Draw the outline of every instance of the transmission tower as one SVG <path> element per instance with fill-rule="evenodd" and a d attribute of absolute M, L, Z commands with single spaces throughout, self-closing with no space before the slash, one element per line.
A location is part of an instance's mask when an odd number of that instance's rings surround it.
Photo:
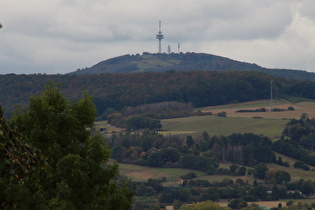
<path fill-rule="evenodd" d="M 161 27 L 161 21 L 159 21 L 159 30 L 157 36 L 156 34 L 156 39 L 160 40 L 159 41 L 159 53 L 161 53 L 161 40 L 164 39 L 164 35 L 162 34 Z"/>

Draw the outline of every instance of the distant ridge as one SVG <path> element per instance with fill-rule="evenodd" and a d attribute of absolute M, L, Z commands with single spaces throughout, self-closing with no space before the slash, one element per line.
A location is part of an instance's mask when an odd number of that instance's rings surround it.
<path fill-rule="evenodd" d="M 99 62 L 99 63 L 88 68 L 82 69 L 69 73 L 78 75 L 85 74 L 119 73 L 153 72 L 178 71 L 252 71 L 263 72 L 273 76 L 301 80 L 310 80 L 315 81 L 315 73 L 308 72 L 301 70 L 279 69 L 271 69 L 262 67 L 256 64 L 246 63 L 215 55 L 203 53 L 187 53 L 158 54 L 144 53 L 142 55 L 138 54 L 134 55 L 124 55 Z"/>

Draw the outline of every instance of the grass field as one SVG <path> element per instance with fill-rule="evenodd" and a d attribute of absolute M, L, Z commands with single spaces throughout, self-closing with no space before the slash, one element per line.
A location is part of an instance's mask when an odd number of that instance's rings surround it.
<path fill-rule="evenodd" d="M 205 107 L 198 110 L 204 112 L 211 112 L 214 114 L 210 116 L 199 116 L 170 119 L 166 119 L 161 121 L 163 128 L 162 134 L 186 134 L 199 133 L 205 131 L 212 135 L 229 135 L 233 133 L 242 133 L 249 132 L 257 134 L 261 134 L 276 139 L 280 136 L 287 122 L 293 118 L 299 119 L 303 113 L 307 113 L 310 118 L 315 118 L 315 102 L 311 101 L 301 101 L 293 104 L 283 100 L 273 100 L 272 107 L 286 109 L 290 106 L 294 107 L 295 111 L 269 112 L 260 112 L 240 113 L 235 111 L 242 109 L 256 109 L 264 107 L 264 108 L 269 109 L 270 105 L 270 100 L 260 100 L 251 102 L 232 104 L 219 106 Z M 217 117 L 215 114 L 224 111 L 227 113 L 227 117 Z M 258 118 L 252 118 L 254 117 L 260 117 Z"/>
<path fill-rule="evenodd" d="M 174 168 L 156 168 L 136 165 L 119 163 L 119 168 L 121 174 L 125 175 L 132 180 L 137 181 L 146 181 L 151 178 L 156 179 L 163 178 L 161 177 L 166 177 L 167 181 L 166 185 L 178 185 L 182 181 L 179 177 L 186 174 L 190 172 L 194 172 L 198 176 L 197 179 L 207 180 L 210 182 L 221 181 L 226 178 L 231 179 L 235 181 L 236 179 L 240 178 L 252 184 L 255 179 L 254 177 L 246 175 L 244 176 L 215 175 L 208 175 L 204 172 L 195 170 L 188 169 Z M 280 170 L 287 171 L 291 176 L 291 180 L 298 180 L 302 178 L 306 180 L 310 180 L 315 181 L 315 172 L 309 171 L 304 171 L 299 169 L 295 169 L 292 165 L 289 167 L 285 167 L 274 164 L 265 164 L 269 168 L 274 168 Z M 228 168 L 231 164 L 220 164 L 220 167 L 224 168 Z M 265 182 L 262 180 L 256 180 L 259 182 Z"/>
<path fill-rule="evenodd" d="M 189 169 L 173 168 L 157 168 L 142 166 L 130 164 L 125 164 L 121 163 L 119 164 L 119 168 L 120 174 L 121 174 L 125 175 L 132 180 L 137 181 L 146 181 L 151 178 L 156 179 L 164 177 L 166 177 L 168 181 L 166 185 L 176 185 L 180 184 L 181 180 L 179 177 L 186 174 L 190 172 L 194 172 L 198 177 L 202 177 L 206 176 L 206 173 L 201 171 L 193 170 Z"/>
<path fill-rule="evenodd" d="M 163 134 L 174 133 L 181 133 L 185 134 L 190 133 L 197 133 L 205 131 L 209 133 L 210 136 L 215 135 L 229 135 L 235 133 L 242 133 L 249 132 L 257 134 L 262 134 L 269 137 L 279 137 L 285 126 L 288 120 L 278 119 L 255 119 L 251 118 L 231 117 L 226 118 L 214 116 L 198 116 L 196 117 L 191 117 L 162 120 L 162 127 L 164 131 Z"/>
<path fill-rule="evenodd" d="M 226 112 L 228 117 L 240 117 L 244 118 L 261 117 L 265 119 L 289 119 L 294 118 L 299 119 L 302 113 L 307 113 L 311 119 L 315 117 L 315 102 L 308 100 L 302 101 L 302 99 L 299 99 L 299 102 L 291 103 L 285 100 L 281 99 L 274 99 L 271 107 L 270 100 L 261 100 L 242 103 L 239 103 L 219 106 L 205 107 L 200 110 L 204 112 L 209 111 L 215 114 L 224 111 Z M 255 109 L 262 108 L 269 109 L 270 107 L 275 108 L 279 108 L 286 109 L 291 106 L 296 110 L 294 111 L 270 112 L 245 113 L 236 113 L 237 110 L 244 109 Z"/>
<path fill-rule="evenodd" d="M 158 66 L 167 67 L 173 65 L 178 65 L 181 61 L 177 59 L 171 59 L 163 60 L 165 59 L 160 59 L 157 57 L 150 55 L 144 55 L 142 60 L 134 62 L 138 67 L 140 72 L 147 68 L 152 67 Z"/>

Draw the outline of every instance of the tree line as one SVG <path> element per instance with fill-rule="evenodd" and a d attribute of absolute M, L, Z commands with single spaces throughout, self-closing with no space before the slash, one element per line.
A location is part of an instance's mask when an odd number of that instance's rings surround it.
<path fill-rule="evenodd" d="M 275 163 L 277 161 L 272 149 L 272 143 L 270 139 L 266 137 L 250 133 L 240 134 L 233 134 L 229 136 L 211 136 L 206 132 L 199 136 L 194 137 L 190 136 L 183 138 L 178 135 L 174 135 L 164 136 L 153 131 L 147 130 L 143 132 L 128 132 L 116 134 L 107 137 L 108 143 L 112 149 L 112 157 L 120 162 L 137 164 L 155 167 L 189 168 L 204 171 L 209 174 L 224 173 L 224 170 L 218 168 L 220 162 L 226 162 L 249 166 L 254 166 L 260 163 Z"/>
<path fill-rule="evenodd" d="M 261 180 L 255 180 L 251 183 L 240 178 L 233 179 L 229 178 L 225 178 L 219 181 L 211 181 L 204 180 L 195 175 L 193 179 L 187 179 L 178 185 L 168 186 L 163 185 L 167 180 L 166 176 L 158 179 L 149 179 L 146 181 L 135 181 L 133 182 L 136 187 L 136 193 L 133 204 L 135 209 L 158 209 L 167 205 L 173 205 L 175 209 L 180 209 L 181 206 L 188 203 L 196 203 L 208 201 L 212 201 L 216 202 L 222 199 L 227 199 L 229 202 L 228 206 L 234 209 L 240 209 L 241 207 L 246 207 L 248 202 L 265 201 L 275 201 L 285 199 L 303 199 L 315 192 L 315 183 L 309 180 L 299 179 L 300 180 L 291 181 L 288 172 L 278 171 L 271 168 L 266 171 L 266 176 L 276 173 L 278 177 L 282 176 L 284 181 L 279 184 L 270 182 L 269 186 L 264 184 Z M 313 203 L 311 207 L 315 207 L 315 203 Z M 286 204 L 289 206 L 294 202 Z"/>
<path fill-rule="evenodd" d="M 291 119 L 287 124 L 282 133 L 281 139 L 275 142 L 273 146 L 273 149 L 278 152 L 294 158 L 310 165 L 315 166 L 315 158 L 312 154 L 315 148 L 315 118 L 309 118 L 307 114 L 303 113 L 300 119 Z M 296 168 L 301 168 L 309 171 L 308 167 L 298 163 Z"/>
<path fill-rule="evenodd" d="M 275 86 L 275 95 L 280 94 L 286 94 L 287 89 L 292 85 L 286 80 L 281 80 L 270 76 L 266 74 L 249 71 L 245 72 L 224 72 L 189 71 L 185 72 L 154 72 L 127 74 L 114 74 L 86 75 L 43 75 L 45 74 L 21 75 L 10 74 L 4 75 L 0 75 L 0 102 L 7 115 L 13 110 L 16 104 L 24 105 L 28 103 L 28 98 L 33 95 L 39 95 L 48 80 L 61 85 L 62 89 L 62 93 L 71 101 L 79 99 L 83 91 L 88 90 L 100 116 L 107 108 L 113 108 L 119 111 L 126 107 L 133 107 L 141 105 L 175 101 L 193 105 L 194 107 L 198 107 L 223 104 L 234 102 L 241 102 L 259 99 L 264 99 L 269 97 L 270 89 L 270 80 L 273 78 Z M 302 92 L 294 93 L 291 94 L 299 94 Z"/>

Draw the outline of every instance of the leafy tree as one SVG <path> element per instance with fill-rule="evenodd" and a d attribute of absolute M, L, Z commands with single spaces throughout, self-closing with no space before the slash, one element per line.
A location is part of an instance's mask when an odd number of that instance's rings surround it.
<path fill-rule="evenodd" d="M 93 130 L 94 120 L 96 116 L 96 109 L 89 96 L 85 93 L 83 99 L 75 103 L 70 103 L 60 92 L 59 88 L 50 83 L 42 95 L 30 98 L 30 103 L 27 108 L 16 113 L 12 120 L 12 124 L 16 126 L 17 132 L 23 135 L 26 143 L 39 150 L 45 161 L 47 168 L 37 167 L 38 173 L 30 173 L 30 178 L 26 179 L 20 178 L 9 180 L 4 189 L 12 189 L 12 186 L 16 186 L 16 191 L 6 197 L 12 201 L 7 205 L 22 209 L 127 209 L 131 207 L 131 201 L 133 193 L 127 186 L 119 188 L 113 179 L 118 175 L 118 164 L 109 164 L 110 151 L 104 143 L 104 139 L 99 135 L 93 135 Z"/>
<path fill-rule="evenodd" d="M 255 203 L 252 203 L 248 206 L 241 209 L 244 210 L 263 210 L 265 209 L 259 206 L 259 205 Z"/>
<path fill-rule="evenodd" d="M 223 111 L 216 114 L 218 115 L 216 116 L 221 117 L 227 117 L 227 115 L 225 111 Z"/>
<path fill-rule="evenodd" d="M 168 147 L 161 149 L 160 152 L 165 163 L 168 162 L 175 162 L 179 160 L 180 156 L 180 155 L 179 151 L 175 148 L 169 147 Z"/>
<path fill-rule="evenodd" d="M 247 168 L 245 166 L 241 166 L 238 170 L 238 173 L 236 173 L 240 176 L 244 176 L 246 174 Z"/>
<path fill-rule="evenodd" d="M 268 194 L 267 195 L 268 188 L 266 186 L 262 185 L 258 185 L 250 189 L 249 194 L 255 196 L 258 200 L 258 198 L 264 200 L 266 199 Z"/>
<path fill-rule="evenodd" d="M 314 193 L 315 192 L 315 188 L 313 183 L 310 181 L 305 181 L 300 187 L 300 191 L 304 194 L 308 196 L 309 195 Z"/>
<path fill-rule="evenodd" d="M 257 164 L 254 168 L 254 173 L 253 173 L 255 178 L 263 179 L 265 178 L 265 174 L 268 169 L 266 165 L 262 163 Z"/>
<path fill-rule="evenodd" d="M 187 180 L 192 179 L 197 177 L 197 176 L 194 172 L 190 172 L 184 175 L 180 176 L 180 178 Z"/>
<path fill-rule="evenodd" d="M 112 150 L 112 158 L 113 158 L 118 161 L 121 162 L 123 159 L 124 161 L 125 155 L 125 148 L 121 145 L 117 145 L 113 147 Z"/>
<path fill-rule="evenodd" d="M 2 109 L 0 105 L 0 190 L 0 198 L 1 208 L 6 209 L 12 209 L 17 203 L 19 208 L 23 208 L 22 204 L 26 206 L 30 205 L 30 203 L 34 202 L 34 197 L 30 196 L 32 192 L 28 187 L 28 183 L 38 182 L 38 178 L 33 175 L 40 173 L 40 168 L 45 170 L 47 166 L 44 161 L 44 159 L 37 149 L 27 144 L 25 140 L 25 136 L 18 132 L 14 126 L 5 119 Z M 23 192 L 26 194 L 21 196 L 16 193 Z"/>
<path fill-rule="evenodd" d="M 286 109 L 289 111 L 294 111 L 296 109 L 294 107 L 290 106 Z"/>
<path fill-rule="evenodd" d="M 192 148 L 193 147 L 195 143 L 192 137 L 192 135 L 191 137 L 190 135 L 186 137 L 186 143 L 188 147 L 188 148 Z"/>
<path fill-rule="evenodd" d="M 231 201 L 228 205 L 228 207 L 231 207 L 233 209 L 240 209 L 248 206 L 247 202 L 243 200 L 239 199 L 235 199 Z"/>
<path fill-rule="evenodd" d="M 306 164 L 301 161 L 296 161 L 293 166 L 295 168 L 304 169 L 302 170 L 309 171 L 310 170 L 309 166 L 306 165 Z"/>
<path fill-rule="evenodd" d="M 280 170 L 276 172 L 276 179 L 278 184 L 287 183 L 290 181 L 291 181 L 291 177 L 289 173 L 285 171 L 281 170 Z"/>
<path fill-rule="evenodd" d="M 235 165 L 237 164 L 233 164 L 229 166 L 231 176 L 232 175 L 237 175 L 237 171 L 239 170 L 239 166 Z"/>
<path fill-rule="evenodd" d="M 276 162 L 278 164 L 282 166 L 284 165 L 284 163 L 281 156 L 279 156 Z"/>
<path fill-rule="evenodd" d="M 279 190 L 277 185 L 274 185 L 272 189 L 272 193 L 271 194 L 273 198 L 273 199 L 278 200 L 279 198 Z"/>
<path fill-rule="evenodd" d="M 162 154 L 159 150 L 155 149 L 154 149 L 149 152 L 148 152 L 144 158 L 146 160 L 147 160 L 148 165 L 154 167 L 160 167 L 164 165 L 165 164 L 165 160 L 163 158 Z"/>

